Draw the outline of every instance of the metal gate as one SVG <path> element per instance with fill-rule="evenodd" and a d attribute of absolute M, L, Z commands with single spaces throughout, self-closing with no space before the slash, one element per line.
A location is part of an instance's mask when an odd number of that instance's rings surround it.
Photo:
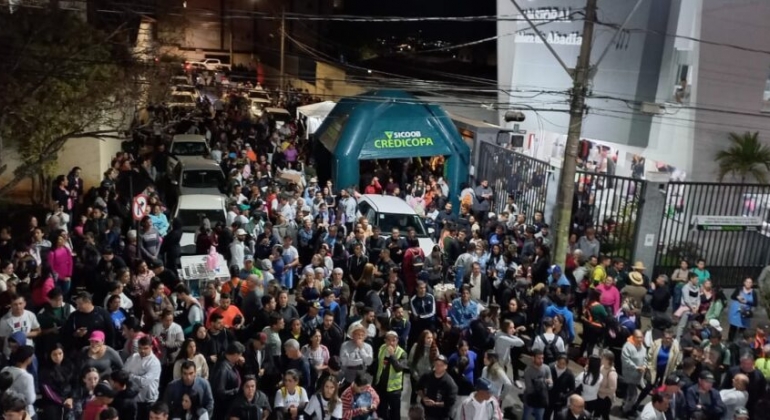
<path fill-rule="evenodd" d="M 498 214 L 503 211 L 509 195 L 514 196 L 514 201 L 520 212 L 526 215 L 526 223 L 532 223 L 535 211 L 544 211 L 548 187 L 548 175 L 552 167 L 547 163 L 493 144 L 481 142 L 479 152 L 478 167 L 476 173 L 476 180 L 487 180 L 494 191 L 495 197 L 493 208 Z"/>
<path fill-rule="evenodd" d="M 724 287 L 734 287 L 740 285 L 745 277 L 756 279 L 764 266 L 768 265 L 770 253 L 770 226 L 767 222 L 770 215 L 770 186 L 745 184 L 703 183 L 672 183 L 665 188 L 666 199 L 655 262 L 654 274 L 671 274 L 680 264 L 681 260 L 687 260 L 692 267 L 698 259 L 703 258 L 715 284 Z M 762 225 L 745 230 L 738 225 L 721 231 L 717 225 L 710 230 L 699 226 L 698 219 L 703 220 L 705 216 L 730 216 L 732 221 L 760 217 Z"/>
<path fill-rule="evenodd" d="M 579 238 L 588 227 L 595 227 L 596 235 L 601 244 L 600 251 L 603 254 L 624 259 L 629 262 L 634 255 L 636 239 L 638 232 L 638 217 L 643 206 L 643 199 L 647 185 L 644 180 L 619 176 L 579 171 L 576 177 L 575 196 L 573 200 L 572 221 L 569 232 Z"/>

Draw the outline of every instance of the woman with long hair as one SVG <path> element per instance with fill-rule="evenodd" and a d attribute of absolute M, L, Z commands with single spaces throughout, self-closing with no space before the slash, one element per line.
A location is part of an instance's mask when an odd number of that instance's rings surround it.
<path fill-rule="evenodd" d="M 591 356 L 588 360 L 587 364 L 583 371 L 575 378 L 576 389 L 585 401 L 586 410 L 592 413 L 596 411 L 599 405 L 598 396 L 599 389 L 603 380 L 603 376 L 601 372 L 602 366 L 602 360 L 595 356 Z"/>
<path fill-rule="evenodd" d="M 118 352 L 104 343 L 105 335 L 102 331 L 97 330 L 91 333 L 88 346 L 82 349 L 80 356 L 79 365 L 80 369 L 96 368 L 100 375 L 108 375 L 114 370 L 121 370 L 123 367 L 123 362 Z"/>
<path fill-rule="evenodd" d="M 52 248 L 48 254 L 48 261 L 55 275 L 58 285 L 66 296 L 71 288 L 71 279 L 74 267 L 73 251 L 67 246 L 68 242 L 68 237 L 66 231 L 62 230 L 57 230 L 52 237 Z"/>
<path fill-rule="evenodd" d="M 339 398 L 338 393 L 339 384 L 335 377 L 330 376 L 323 382 L 322 386 L 309 401 L 303 412 L 308 415 L 313 420 L 342 420 L 342 404 Z"/>
<path fill-rule="evenodd" d="M 604 350 L 601 356 L 601 365 L 600 374 L 601 378 L 599 389 L 597 395 L 597 400 L 593 412 L 595 418 L 601 417 L 602 420 L 609 420 L 610 411 L 614 402 L 617 390 L 618 376 L 615 366 L 615 357 L 613 352 L 609 350 Z"/>
<path fill-rule="evenodd" d="M 469 363 L 463 374 L 470 382 L 475 384 L 475 366 L 477 362 L 477 354 L 470 349 L 469 343 L 462 338 L 458 343 L 456 352 L 451 355 L 448 360 L 449 367 L 454 366 L 461 356 L 469 359 Z"/>
<path fill-rule="evenodd" d="M 299 314 L 301 316 L 305 315 L 308 310 L 308 305 L 312 302 L 320 300 L 322 288 L 320 289 L 316 283 L 314 269 L 308 266 L 303 271 L 300 283 L 297 287 L 297 292 L 295 293 L 296 307 Z"/>
<path fill-rule="evenodd" d="M 32 303 L 35 309 L 43 308 L 49 301 L 47 294 L 55 287 L 54 274 L 52 267 L 47 261 L 44 261 L 40 267 L 40 273 L 32 282 L 30 287 L 32 294 Z"/>
<path fill-rule="evenodd" d="M 356 282 L 355 279 L 353 284 L 355 291 L 356 300 L 363 301 L 372 287 L 374 279 L 374 265 L 370 263 L 365 264 L 360 278 Z"/>
<path fill-rule="evenodd" d="M 484 355 L 484 367 L 481 373 L 481 377 L 490 381 L 493 395 L 497 398 L 501 405 L 512 388 L 512 383 L 507 374 L 504 367 L 499 362 L 498 355 L 492 350 L 487 350 Z"/>
<path fill-rule="evenodd" d="M 309 343 L 305 345 L 301 348 L 301 352 L 308 360 L 311 366 L 317 371 L 320 377 L 321 372 L 326 371 L 330 357 L 330 353 L 327 347 L 321 344 L 322 336 L 322 331 L 319 329 L 315 329 L 309 339 Z"/>
<path fill-rule="evenodd" d="M 412 388 L 410 399 L 410 404 L 415 404 L 417 395 L 416 392 L 417 384 L 422 375 L 429 373 L 432 369 L 433 359 L 431 355 L 431 349 L 436 347 L 435 337 L 432 331 L 428 330 L 423 330 L 418 339 L 414 344 L 411 349 L 408 356 L 408 363 Z"/>
<path fill-rule="evenodd" d="M 753 280 L 746 277 L 741 288 L 736 288 L 731 297 L 731 301 L 728 312 L 728 321 L 730 325 L 728 336 L 728 341 L 732 343 L 736 335 L 751 327 L 751 321 L 753 316 L 753 312 L 759 304 L 757 291 L 753 289 Z"/>
<path fill-rule="evenodd" d="M 270 411 L 270 405 L 267 396 L 262 392 L 257 389 L 257 379 L 255 375 L 245 375 L 243 379 L 242 389 L 238 396 L 234 401 L 225 418 L 229 420 L 235 419 L 240 420 L 262 420 Z"/>
<path fill-rule="evenodd" d="M 81 419 L 86 404 L 94 398 L 94 391 L 100 380 L 99 373 L 96 368 L 90 367 L 82 370 L 81 373 L 79 383 L 76 385 L 69 402 L 65 399 L 65 406 L 70 405 L 71 407 L 72 418 L 77 419 Z"/>
<path fill-rule="evenodd" d="M 392 313 L 393 307 L 396 305 L 401 305 L 402 301 L 402 294 L 398 291 L 397 284 L 392 282 L 387 282 L 379 292 L 380 299 L 383 305 L 383 310 L 387 312 L 388 314 Z"/>
<path fill-rule="evenodd" d="M 210 420 L 206 409 L 201 407 L 199 403 L 200 397 L 195 389 L 191 389 L 183 393 L 179 401 L 173 401 L 170 409 L 169 418 L 173 420 Z"/>
<path fill-rule="evenodd" d="M 181 378 L 181 367 L 184 361 L 190 361 L 194 363 L 196 367 L 196 375 L 204 379 L 208 379 L 209 373 L 208 365 L 205 357 L 199 353 L 196 341 L 194 338 L 187 338 L 183 343 L 173 367 L 173 379 L 176 380 Z"/>
<path fill-rule="evenodd" d="M 285 329 L 281 331 L 280 336 L 281 342 L 285 342 L 291 339 L 295 340 L 302 346 L 306 345 L 309 341 L 307 335 L 303 330 L 301 321 L 297 318 L 292 318 L 287 324 Z"/>
<path fill-rule="evenodd" d="M 514 334 L 519 335 L 526 333 L 527 327 L 527 316 L 526 312 L 522 306 L 520 300 L 514 297 L 509 300 L 507 308 L 501 312 L 500 318 L 502 322 L 506 320 L 513 324 L 514 328 Z M 522 360 L 523 351 L 523 347 L 512 347 L 510 351 L 510 359 L 513 372 L 513 380 L 516 387 L 522 389 L 524 385 L 521 379 L 520 372 L 524 370 L 526 366 Z"/>
<path fill-rule="evenodd" d="M 40 370 L 39 377 L 39 383 L 41 394 L 40 406 L 42 410 L 39 420 L 61 420 L 64 416 L 66 412 L 72 408 L 73 402 L 72 398 L 73 394 L 72 379 L 76 372 L 74 364 L 65 358 L 64 347 L 57 343 L 47 355 Z"/>
<path fill-rule="evenodd" d="M 195 342 L 197 352 L 204 356 L 204 357 L 210 368 L 216 363 L 215 357 L 217 356 L 216 349 L 216 345 L 203 324 L 195 324 L 192 329 L 192 337 Z"/>

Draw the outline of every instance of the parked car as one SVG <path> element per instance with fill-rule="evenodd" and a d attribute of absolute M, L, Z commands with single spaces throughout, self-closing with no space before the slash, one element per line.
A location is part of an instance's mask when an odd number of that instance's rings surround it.
<path fill-rule="evenodd" d="M 173 217 L 181 219 L 183 232 L 181 242 L 182 255 L 194 255 L 196 250 L 195 244 L 198 231 L 204 219 L 208 219 L 213 229 L 218 222 L 226 223 L 226 197 L 222 195 L 210 194 L 192 194 L 179 196 L 179 202 Z"/>
<path fill-rule="evenodd" d="M 421 217 L 402 199 L 397 197 L 373 194 L 363 194 L 358 201 L 358 212 L 361 216 L 366 217 L 370 225 L 379 227 L 384 235 L 389 235 L 393 228 L 398 228 L 401 233 L 406 237 L 406 232 L 410 229 L 414 229 L 421 248 L 426 255 L 430 255 L 435 244 L 431 237 L 432 229 L 426 228 Z"/>
<path fill-rule="evenodd" d="M 286 109 L 280 108 L 268 107 L 263 110 L 267 113 L 275 120 L 276 124 L 276 129 L 279 129 L 283 127 L 283 125 L 292 120 L 292 115 Z"/>

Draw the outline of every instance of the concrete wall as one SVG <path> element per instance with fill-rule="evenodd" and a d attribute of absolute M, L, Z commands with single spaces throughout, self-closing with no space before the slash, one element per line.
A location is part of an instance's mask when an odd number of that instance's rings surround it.
<path fill-rule="evenodd" d="M 694 114 L 697 121 L 695 133 L 696 146 L 692 150 L 694 164 L 692 170 L 693 178 L 700 180 L 714 180 L 717 166 L 714 160 L 714 153 L 725 148 L 730 132 L 758 131 L 765 143 L 770 144 L 770 114 L 763 113 L 763 94 L 770 71 L 770 55 L 748 52 L 733 48 L 701 43 L 699 58 L 696 64 L 698 73 L 697 84 L 697 107 L 751 114 L 746 116 L 716 112 L 698 111 Z M 699 38 L 706 40 L 763 50 L 770 50 L 770 27 L 766 23 L 770 18 L 770 2 L 756 2 L 720 0 L 704 1 Z"/>

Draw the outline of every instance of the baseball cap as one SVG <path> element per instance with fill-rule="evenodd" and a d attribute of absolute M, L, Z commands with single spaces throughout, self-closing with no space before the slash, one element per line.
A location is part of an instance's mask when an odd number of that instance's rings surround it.
<path fill-rule="evenodd" d="M 246 254 L 244 257 L 244 261 L 254 261 L 254 256 L 250 254 Z"/>
<path fill-rule="evenodd" d="M 100 383 L 96 385 L 94 391 L 94 395 L 97 397 L 115 398 L 115 391 L 106 383 Z"/>
<path fill-rule="evenodd" d="M 101 331 L 97 330 L 92 332 L 89 338 L 89 341 L 97 341 L 104 342 L 105 340 L 105 333 Z"/>
<path fill-rule="evenodd" d="M 435 360 L 435 362 L 439 362 L 440 361 L 444 363 L 444 364 L 448 364 L 448 360 L 447 360 L 446 356 L 440 354 Z"/>
<path fill-rule="evenodd" d="M 490 391 L 491 389 L 491 385 L 490 381 L 484 378 L 480 378 L 475 381 L 475 390 L 478 391 Z"/>
<path fill-rule="evenodd" d="M 699 380 L 700 379 L 712 382 L 712 384 L 715 380 L 715 378 L 714 376 L 711 372 L 707 371 L 702 371 L 699 376 Z"/>
<path fill-rule="evenodd" d="M 555 264 L 550 267 L 548 271 L 550 275 L 551 274 L 561 274 L 562 272 L 562 271 L 561 267 L 557 264 Z"/>
<path fill-rule="evenodd" d="M 247 234 L 247 233 L 244 229 L 240 228 L 236 231 L 236 236 L 246 236 Z"/>
<path fill-rule="evenodd" d="M 678 375 L 673 374 L 668 376 L 665 380 L 664 385 L 669 386 L 675 386 L 679 385 L 681 381 Z"/>
<path fill-rule="evenodd" d="M 321 306 L 320 302 L 317 301 L 313 301 L 310 306 L 314 308 L 319 309 L 321 308 Z"/>

